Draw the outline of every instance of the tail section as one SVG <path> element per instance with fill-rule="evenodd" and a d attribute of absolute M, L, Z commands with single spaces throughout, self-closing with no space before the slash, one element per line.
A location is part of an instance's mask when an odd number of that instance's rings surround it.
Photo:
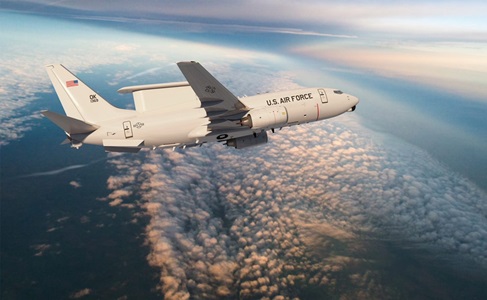
<path fill-rule="evenodd" d="M 133 111 L 116 108 L 109 103 L 89 87 L 63 66 L 59 64 L 47 65 L 46 69 L 65 112 L 69 118 L 71 123 L 81 120 L 92 126 L 100 121 L 106 120 L 133 113 Z M 66 129 L 59 124 L 59 115 L 53 118 L 54 114 L 49 112 L 49 115 L 44 114 L 63 129 Z M 82 126 L 86 130 L 79 122 L 76 127 Z"/>

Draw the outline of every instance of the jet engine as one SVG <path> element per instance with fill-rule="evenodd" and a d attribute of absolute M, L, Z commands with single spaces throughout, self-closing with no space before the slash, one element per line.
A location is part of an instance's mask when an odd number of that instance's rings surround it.
<path fill-rule="evenodd" d="M 288 114 L 286 108 L 283 106 L 274 106 L 261 109 L 255 109 L 250 111 L 246 116 L 241 119 L 241 125 L 246 126 L 253 129 L 263 129 L 283 127 L 287 123 L 288 119 Z"/>
<path fill-rule="evenodd" d="M 235 149 L 240 149 L 267 143 L 268 141 L 267 133 L 263 130 L 262 132 L 252 135 L 245 136 L 231 139 L 228 140 L 226 144 L 227 146 L 237 148 Z"/>

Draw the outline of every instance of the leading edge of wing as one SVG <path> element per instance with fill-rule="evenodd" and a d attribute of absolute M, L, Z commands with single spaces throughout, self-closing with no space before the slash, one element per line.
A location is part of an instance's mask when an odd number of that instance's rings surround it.
<path fill-rule="evenodd" d="M 201 102 L 202 106 L 207 112 L 210 119 L 218 118 L 220 116 L 233 115 L 240 111 L 248 111 L 247 107 L 234 95 L 224 86 L 205 69 L 199 62 L 190 61 L 176 63 Z"/>

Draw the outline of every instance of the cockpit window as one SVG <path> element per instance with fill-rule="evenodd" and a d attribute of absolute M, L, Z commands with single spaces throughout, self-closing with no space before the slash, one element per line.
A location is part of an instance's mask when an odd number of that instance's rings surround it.
<path fill-rule="evenodd" d="M 344 93 L 340 90 L 334 90 L 333 92 L 336 94 L 342 94 Z"/>

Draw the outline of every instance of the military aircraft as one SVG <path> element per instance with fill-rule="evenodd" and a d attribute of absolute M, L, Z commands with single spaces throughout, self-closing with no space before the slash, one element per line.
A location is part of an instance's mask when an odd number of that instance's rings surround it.
<path fill-rule="evenodd" d="M 46 69 L 67 116 L 50 111 L 42 111 L 41 113 L 65 131 L 67 138 L 64 143 L 70 143 L 72 147 L 79 148 L 83 143 L 103 146 L 107 152 L 137 152 L 142 148 L 183 148 L 197 146 L 210 142 L 223 142 L 228 146 L 240 149 L 268 142 L 267 131 L 279 128 L 317 121 L 337 116 L 348 111 L 354 111 L 359 101 L 357 97 L 329 88 L 305 88 L 238 98 L 227 89 L 198 62 L 190 61 L 176 63 L 187 81 L 179 82 L 133 86 L 121 88 L 118 92 L 124 94 L 132 93 L 136 110 L 115 108 L 63 66 L 59 64 L 47 65 Z"/>

